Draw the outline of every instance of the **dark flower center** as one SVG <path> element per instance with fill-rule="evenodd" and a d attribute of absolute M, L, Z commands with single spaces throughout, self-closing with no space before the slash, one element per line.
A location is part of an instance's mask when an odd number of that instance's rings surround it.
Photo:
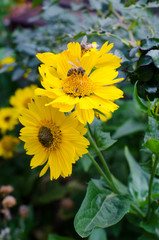
<path fill-rule="evenodd" d="M 11 119 L 11 118 L 12 117 L 8 116 L 3 119 L 7 122 Z"/>
<path fill-rule="evenodd" d="M 49 148 L 52 144 L 54 139 L 50 129 L 46 127 L 42 126 L 39 130 L 38 137 L 39 141 L 44 147 Z"/>

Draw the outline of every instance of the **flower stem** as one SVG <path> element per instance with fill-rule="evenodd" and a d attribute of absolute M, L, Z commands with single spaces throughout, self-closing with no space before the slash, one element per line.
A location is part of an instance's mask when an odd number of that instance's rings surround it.
<path fill-rule="evenodd" d="M 152 188 L 153 180 L 155 176 L 157 164 L 158 163 L 158 159 L 156 155 L 154 155 L 154 163 L 153 163 L 151 175 L 149 183 L 148 198 L 148 206 L 147 213 L 145 218 L 149 218 L 148 217 L 150 213 L 151 205 L 151 196 Z"/>
<path fill-rule="evenodd" d="M 89 152 L 87 154 L 90 159 L 95 166 L 99 172 L 103 177 L 108 185 L 111 186 L 111 184 L 109 180 L 106 175 L 105 175 L 103 171 L 96 161 L 95 160 L 91 155 Z"/>
<path fill-rule="evenodd" d="M 87 124 L 87 128 L 88 132 L 87 130 L 87 135 L 90 141 L 90 142 L 94 148 L 97 154 L 98 155 L 101 162 L 102 163 L 108 178 L 112 189 L 115 193 L 118 193 L 119 192 L 116 188 L 113 182 L 111 175 L 111 173 L 106 163 L 104 158 L 97 145 L 93 138 L 92 138 L 89 127 L 89 124 Z"/>
<path fill-rule="evenodd" d="M 146 218 L 145 217 L 144 213 L 135 205 L 133 204 L 129 205 L 136 211 L 137 214 L 138 212 L 138 216 L 139 214 L 142 218 Z"/>

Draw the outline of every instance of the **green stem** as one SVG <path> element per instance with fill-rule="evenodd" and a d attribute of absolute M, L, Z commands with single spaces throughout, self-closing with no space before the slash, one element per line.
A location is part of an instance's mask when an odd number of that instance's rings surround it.
<path fill-rule="evenodd" d="M 89 127 L 89 124 L 87 124 L 87 128 L 88 132 L 87 130 L 87 135 L 90 141 L 90 142 L 94 148 L 97 154 L 98 155 L 101 162 L 102 163 L 106 173 L 111 184 L 112 190 L 116 193 L 120 192 L 116 189 L 116 188 L 113 182 L 111 175 L 111 173 L 106 163 L 104 158 L 97 145 L 93 138 L 92 138 Z"/>
<path fill-rule="evenodd" d="M 136 205 L 132 204 L 130 205 L 133 209 L 133 210 L 137 211 L 135 212 L 139 214 L 137 215 L 139 215 L 143 218 L 145 218 L 145 215 L 144 214 Z"/>
<path fill-rule="evenodd" d="M 89 152 L 87 154 L 90 159 L 95 166 L 99 172 L 103 177 L 108 185 L 111 186 L 111 183 L 107 177 L 104 173 L 100 166 L 98 164 L 95 160 L 91 155 Z"/>
<path fill-rule="evenodd" d="M 148 207 L 146 217 L 147 219 L 150 213 L 151 205 L 151 195 L 152 189 L 153 179 L 154 179 L 157 166 L 158 160 L 156 155 L 154 155 L 154 161 L 153 165 L 150 179 L 149 183 L 148 198 Z"/>

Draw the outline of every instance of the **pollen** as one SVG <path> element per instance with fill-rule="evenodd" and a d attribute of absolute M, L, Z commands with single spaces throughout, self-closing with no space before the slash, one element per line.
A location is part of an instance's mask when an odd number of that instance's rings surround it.
<path fill-rule="evenodd" d="M 62 134 L 60 128 L 54 123 L 50 121 L 41 121 L 41 127 L 39 129 L 38 135 L 38 139 L 42 146 L 44 147 L 45 151 L 51 152 L 52 151 L 56 150 L 58 148 L 62 141 Z"/>
<path fill-rule="evenodd" d="M 73 74 L 65 79 L 63 83 L 63 90 L 65 93 L 74 97 L 82 97 L 89 96 L 94 93 L 94 85 L 90 78 L 85 74 L 86 75 L 84 75 L 80 73 L 76 75 Z"/>

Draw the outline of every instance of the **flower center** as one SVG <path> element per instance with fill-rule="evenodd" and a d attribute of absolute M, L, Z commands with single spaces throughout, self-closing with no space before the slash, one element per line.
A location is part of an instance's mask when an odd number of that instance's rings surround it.
<path fill-rule="evenodd" d="M 85 74 L 85 70 L 81 70 L 77 69 L 75 72 L 75 70 L 71 73 L 69 73 L 73 70 L 71 68 L 68 72 L 67 76 L 69 76 L 64 80 L 63 85 L 63 91 L 67 94 L 68 94 L 74 97 L 81 97 L 90 96 L 94 91 L 94 85 L 90 78 Z M 82 69 L 81 67 L 80 69 Z"/>
<path fill-rule="evenodd" d="M 9 122 L 9 120 L 12 118 L 10 116 L 6 116 L 4 119 L 4 121 Z"/>
<path fill-rule="evenodd" d="M 53 123 L 50 121 L 42 121 L 42 125 L 39 129 L 38 135 L 38 139 L 41 144 L 45 149 L 45 150 L 49 151 L 53 151 L 57 149 L 62 140 L 62 136 L 61 131 L 58 126 L 57 126 Z"/>

